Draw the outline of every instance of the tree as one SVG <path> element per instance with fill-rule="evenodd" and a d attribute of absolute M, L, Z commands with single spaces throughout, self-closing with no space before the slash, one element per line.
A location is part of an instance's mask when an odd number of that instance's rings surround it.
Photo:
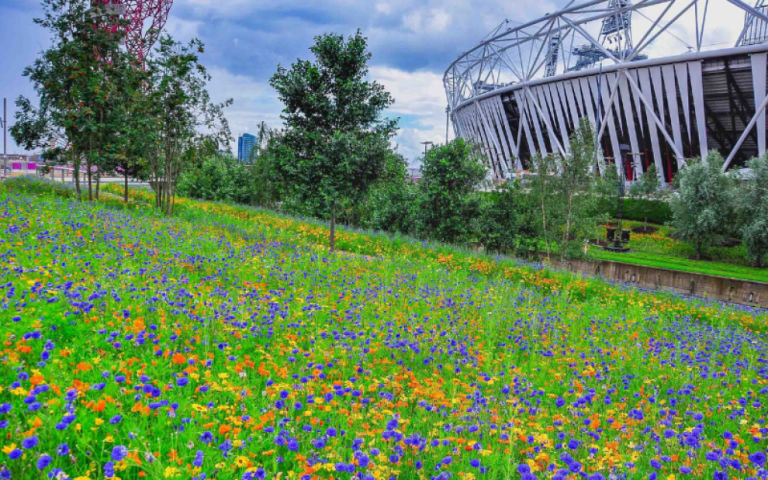
<path fill-rule="evenodd" d="M 505 182 L 489 193 L 485 201 L 481 203 L 481 212 L 479 218 L 479 227 L 482 243 L 487 249 L 501 253 L 515 253 L 527 256 L 536 255 L 539 246 L 538 229 L 536 223 L 537 205 L 534 198 L 524 192 L 523 186 L 518 180 Z"/>
<path fill-rule="evenodd" d="M 706 248 L 727 235 L 733 212 L 731 197 L 734 180 L 721 170 L 724 162 L 718 151 L 711 150 L 704 161 L 697 159 L 692 160 L 677 173 L 675 180 L 677 191 L 670 201 L 673 218 L 671 222 L 680 238 L 693 244 L 696 251 L 696 258 L 700 259 Z"/>
<path fill-rule="evenodd" d="M 396 122 L 382 118 L 382 112 L 393 103 L 393 99 L 379 83 L 366 81 L 371 54 L 367 51 L 367 41 L 358 30 L 356 34 L 345 39 L 342 35 L 328 34 L 316 37 L 314 46 L 310 48 L 315 60 L 296 60 L 289 71 L 280 65 L 270 81 L 285 106 L 281 117 L 286 125 L 281 148 L 275 149 L 274 168 L 282 179 L 286 207 L 298 212 L 330 219 L 329 245 L 331 250 L 335 250 L 335 226 L 338 213 L 346 207 L 360 201 L 381 173 L 389 150 L 389 138 L 396 132 Z"/>
<path fill-rule="evenodd" d="M 418 207 L 419 217 L 417 230 L 420 235 L 451 243 L 462 243 L 468 240 L 472 232 L 470 220 L 477 217 L 479 206 L 477 198 L 472 195 L 487 175 L 488 168 L 482 161 L 477 149 L 459 137 L 445 145 L 438 145 L 429 150 L 424 158 L 421 170 L 422 177 L 418 185 L 419 191 Z"/>
<path fill-rule="evenodd" d="M 741 225 L 740 231 L 747 251 L 747 256 L 757 268 L 765 266 L 766 255 L 768 255 L 768 154 L 751 160 L 747 164 L 751 170 L 751 174 L 734 193 L 739 224 Z"/>
<path fill-rule="evenodd" d="M 596 226 L 598 219 L 590 213 L 595 210 L 596 201 L 595 190 L 596 179 L 593 172 L 596 156 L 595 134 L 588 120 L 583 118 L 578 127 L 572 134 L 570 138 L 570 150 L 566 156 L 562 158 L 559 167 L 559 174 L 553 178 L 555 192 L 562 209 L 562 238 L 560 244 L 561 259 L 580 255 L 583 242 L 590 238 L 594 238 Z"/>
<path fill-rule="evenodd" d="M 619 180 L 619 176 L 615 165 L 609 164 L 604 166 L 603 170 L 597 182 L 596 190 L 597 200 L 597 212 L 608 215 L 615 210 L 618 202 L 618 191 L 617 187 Z"/>
<path fill-rule="evenodd" d="M 653 201 L 659 200 L 661 185 L 657 170 L 655 165 L 651 165 L 645 173 L 634 183 L 630 189 L 630 195 L 641 200 L 640 205 L 640 213 L 644 219 L 644 227 L 647 232 L 648 225 L 648 217 L 653 209 Z"/>
<path fill-rule="evenodd" d="M 555 225 L 559 223 L 558 218 L 562 216 L 562 205 L 556 197 L 557 186 L 553 180 L 556 164 L 555 156 L 549 155 L 544 157 L 536 153 L 531 160 L 533 175 L 527 177 L 530 194 L 536 205 L 536 218 L 539 231 L 539 238 L 544 240 L 545 249 L 548 259 L 551 252 L 551 244 L 557 241 Z"/>
<path fill-rule="evenodd" d="M 146 102 L 150 117 L 155 119 L 152 126 L 156 131 L 157 138 L 154 144 L 146 145 L 145 153 L 151 172 L 151 181 L 155 184 L 156 206 L 168 215 L 172 214 L 177 182 L 187 159 L 196 158 L 196 151 L 199 146 L 227 144 L 231 139 L 228 123 L 223 115 L 223 109 L 231 103 L 231 99 L 219 104 L 212 103 L 206 87 L 211 78 L 197 56 L 204 51 L 204 45 L 196 38 L 185 44 L 175 41 L 167 34 L 160 38 L 158 50 L 148 63 L 150 74 Z"/>
<path fill-rule="evenodd" d="M 415 215 L 418 187 L 411 182 L 408 173 L 406 160 L 398 152 L 390 152 L 387 157 L 381 177 L 372 185 L 364 201 L 360 203 L 358 216 L 360 225 L 366 228 L 406 234 L 414 233 Z"/>
<path fill-rule="evenodd" d="M 24 75 L 30 78 L 40 98 L 39 107 L 35 109 L 31 102 L 23 97 L 18 98 L 17 124 L 10 131 L 18 143 L 29 149 L 45 147 L 50 137 L 57 135 L 64 138 L 58 147 L 46 152 L 45 160 L 53 163 L 65 157 L 74 163 L 76 190 L 80 193 L 79 174 L 81 163 L 85 163 L 88 185 L 89 199 L 93 197 L 93 178 L 95 173 L 97 197 L 100 174 L 111 162 L 106 150 L 122 133 L 125 126 L 115 105 L 120 105 L 122 96 L 129 93 L 125 77 L 134 75 L 137 60 L 121 47 L 122 33 L 125 21 L 106 5 L 85 0 L 42 0 L 43 17 L 35 19 L 35 23 L 50 31 L 54 45 L 42 52 L 32 65 L 25 69 Z"/>

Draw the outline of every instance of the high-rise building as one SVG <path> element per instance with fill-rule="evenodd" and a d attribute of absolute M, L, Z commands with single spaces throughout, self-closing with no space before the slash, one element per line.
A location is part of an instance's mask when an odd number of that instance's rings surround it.
<path fill-rule="evenodd" d="M 256 137 L 248 133 L 244 133 L 243 135 L 238 138 L 238 159 L 242 162 L 247 162 L 251 160 L 251 153 L 256 143 Z"/>

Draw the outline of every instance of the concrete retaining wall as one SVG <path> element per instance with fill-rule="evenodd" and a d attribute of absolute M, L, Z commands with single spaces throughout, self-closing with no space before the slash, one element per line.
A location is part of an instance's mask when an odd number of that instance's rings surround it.
<path fill-rule="evenodd" d="M 553 262 L 553 266 L 579 273 L 598 276 L 607 280 L 618 281 L 637 286 L 671 291 L 708 298 L 752 306 L 768 308 L 768 283 L 714 276 L 605 260 L 588 261 L 584 260 L 572 260 L 561 263 Z"/>

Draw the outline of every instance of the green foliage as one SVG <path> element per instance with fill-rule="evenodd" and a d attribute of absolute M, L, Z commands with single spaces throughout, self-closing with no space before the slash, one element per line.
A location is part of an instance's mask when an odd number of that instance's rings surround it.
<path fill-rule="evenodd" d="M 664 200 L 651 200 L 639 198 L 625 198 L 623 202 L 623 214 L 624 218 L 629 220 L 646 221 L 662 225 L 671 222 L 672 218 L 672 211 L 669 202 Z M 611 208 L 606 211 L 611 218 L 616 217 L 617 209 L 615 201 Z"/>
<path fill-rule="evenodd" d="M 645 224 L 647 226 L 649 216 L 654 213 L 654 206 L 650 201 L 658 199 L 662 197 L 661 184 L 658 172 L 655 165 L 651 165 L 645 173 L 641 175 L 639 179 L 632 185 L 629 192 L 631 196 L 647 201 L 638 203 L 638 212 L 642 217 Z"/>
<path fill-rule="evenodd" d="M 160 38 L 156 54 L 148 64 L 150 74 L 145 103 L 147 114 L 156 119 L 153 126 L 157 136 L 155 142 L 148 145 L 145 154 L 151 170 L 151 181 L 155 182 L 156 206 L 168 215 L 173 212 L 173 201 L 178 180 L 185 165 L 195 158 L 197 149 L 203 144 L 226 144 L 231 138 L 227 122 L 223 115 L 223 109 L 230 104 L 231 99 L 219 104 L 212 103 L 206 87 L 211 78 L 199 60 L 199 54 L 205 50 L 201 41 L 194 39 L 186 44 L 175 41 L 166 34 Z M 200 133 L 201 128 L 205 130 L 205 134 Z"/>
<path fill-rule="evenodd" d="M 536 204 L 532 201 L 532 197 L 524 193 L 521 184 L 516 181 L 509 181 L 500 185 L 487 195 L 483 196 L 477 228 L 480 234 L 480 240 L 486 249 L 503 254 L 515 254 L 523 256 L 536 256 L 539 246 Z"/>
<path fill-rule="evenodd" d="M 694 245 L 697 258 L 701 258 L 707 247 L 724 238 L 729 234 L 728 227 L 732 220 L 733 211 L 731 198 L 734 181 L 730 176 L 722 172 L 723 158 L 714 149 L 707 154 L 706 162 L 694 158 L 675 177 L 677 191 L 670 201 L 673 218 L 671 223 L 675 228 L 678 236 Z"/>
<path fill-rule="evenodd" d="M 751 175 L 734 193 L 736 208 L 740 225 L 742 237 L 745 245 L 748 257 L 756 267 L 764 267 L 768 250 L 768 156 L 764 155 L 763 157 L 753 159 L 749 161 L 748 166 L 751 170 Z"/>
<path fill-rule="evenodd" d="M 178 194 L 197 199 L 240 203 L 251 205 L 257 204 L 255 196 L 257 192 L 254 188 L 251 167 L 239 161 L 231 155 L 215 155 L 203 158 L 201 164 L 198 168 L 188 168 L 181 174 L 178 185 Z"/>
<path fill-rule="evenodd" d="M 601 187 L 607 192 L 610 174 L 606 175 L 602 183 L 598 183 L 593 172 L 597 157 L 594 144 L 594 133 L 589 122 L 585 118 L 570 138 L 570 154 L 563 158 L 558 156 L 534 157 L 533 162 L 535 174 L 529 182 L 530 193 L 536 205 L 536 214 L 540 235 L 544 243 L 547 255 L 557 249 L 562 259 L 583 256 L 584 242 L 596 236 L 596 224 L 606 217 L 598 211 L 598 193 Z"/>
<path fill-rule="evenodd" d="M 613 212 L 610 216 L 615 216 L 618 202 L 618 192 L 617 185 L 619 181 L 619 177 L 615 165 L 609 164 L 603 166 L 602 173 L 597 182 L 596 193 L 598 197 L 595 207 L 597 212 L 604 212 L 602 213 Z M 624 206 L 626 209 L 626 200 Z"/>
<path fill-rule="evenodd" d="M 350 223 L 374 230 L 409 234 L 414 231 L 418 190 L 416 185 L 411 182 L 408 174 L 406 161 L 399 153 L 391 152 L 388 156 L 381 176 L 371 187 L 366 197 L 355 210 L 355 218 Z"/>
<path fill-rule="evenodd" d="M 93 196 L 92 182 L 94 173 L 98 184 L 100 172 L 113 169 L 118 162 L 122 145 L 128 136 L 127 116 L 130 105 L 129 99 L 146 78 L 133 56 L 121 47 L 125 21 L 104 5 L 86 0 L 42 0 L 43 16 L 34 20 L 36 24 L 49 31 L 53 39 L 52 46 L 40 53 L 39 57 L 23 72 L 31 81 L 40 99 L 38 109 L 27 99 L 21 96 L 17 101 L 16 125 L 11 128 L 11 134 L 18 143 L 28 149 L 47 148 L 50 139 L 56 140 L 56 148 L 46 150 L 45 159 L 49 162 L 71 161 L 77 174 L 83 162 L 86 169 L 89 199 Z M 119 28 L 102 28 L 107 25 L 114 25 Z M 76 190 L 81 188 L 76 181 Z"/>
<path fill-rule="evenodd" d="M 474 192 L 486 176 L 487 169 L 474 148 L 459 137 L 445 145 L 438 145 L 429 150 L 424 158 L 421 169 L 422 177 L 418 185 L 419 193 L 417 204 L 418 219 L 416 229 L 418 236 L 450 243 L 463 243 L 471 240 L 474 234 L 470 220 L 477 217 L 479 210 L 479 200 Z"/>
<path fill-rule="evenodd" d="M 579 125 L 570 138 L 570 151 L 557 165 L 559 174 L 553 176 L 554 192 L 553 200 L 561 203 L 562 218 L 556 216 L 552 219 L 560 222 L 559 228 L 561 232 L 560 248 L 561 258 L 567 258 L 583 256 L 584 242 L 596 236 L 596 225 L 603 216 L 589 214 L 595 210 L 596 200 L 596 180 L 593 167 L 596 163 L 597 153 L 594 139 L 595 134 L 588 120 L 583 118 Z"/>
<path fill-rule="evenodd" d="M 280 65 L 270 81 L 285 106 L 282 117 L 287 127 L 281 141 L 284 147 L 275 149 L 273 158 L 275 171 L 283 180 L 282 185 L 285 195 L 285 208 L 295 212 L 331 219 L 330 245 L 334 247 L 334 228 L 337 215 L 361 200 L 382 173 L 389 150 L 389 139 L 395 132 L 396 122 L 382 118 L 383 111 L 393 103 L 393 99 L 379 83 L 366 81 L 371 55 L 368 51 L 366 38 L 359 32 L 345 39 L 342 35 L 328 34 L 316 37 L 314 46 L 310 49 L 314 55 L 314 61 L 297 60 L 288 71 Z"/>

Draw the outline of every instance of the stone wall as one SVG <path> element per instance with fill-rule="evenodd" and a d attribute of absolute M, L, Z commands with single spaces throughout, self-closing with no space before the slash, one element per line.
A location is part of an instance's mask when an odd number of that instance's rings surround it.
<path fill-rule="evenodd" d="M 572 260 L 561 263 L 553 261 L 553 266 L 579 273 L 598 276 L 607 280 L 618 281 L 634 286 L 670 291 L 751 306 L 768 308 L 768 283 L 714 276 L 605 260 L 588 261 L 584 260 Z"/>

